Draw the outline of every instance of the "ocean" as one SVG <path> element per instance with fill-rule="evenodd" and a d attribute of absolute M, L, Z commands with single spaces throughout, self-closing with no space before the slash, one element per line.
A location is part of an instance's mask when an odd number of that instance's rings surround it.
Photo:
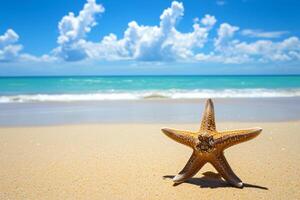
<path fill-rule="evenodd" d="M 61 102 L 84 101 L 119 100 L 159 99 L 192 99 L 215 98 L 257 98 L 280 97 L 296 97 L 300 96 L 300 75 L 269 76 L 81 76 L 51 77 L 0 77 L 0 103 L 10 103 L 14 102 L 18 103 L 29 102 Z"/>
<path fill-rule="evenodd" d="M 83 77 L 73 76 L 66 77 L 0 77 L 0 126 L 24 126 L 93 123 L 198 123 L 201 115 L 206 98 L 213 98 L 215 105 L 217 121 L 253 121 L 257 122 L 266 121 L 287 121 L 300 120 L 300 76 L 87 76 Z"/>

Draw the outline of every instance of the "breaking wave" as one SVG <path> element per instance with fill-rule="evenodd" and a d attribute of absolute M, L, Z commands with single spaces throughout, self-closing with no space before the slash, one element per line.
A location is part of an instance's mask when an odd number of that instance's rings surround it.
<path fill-rule="evenodd" d="M 0 96 L 0 103 L 27 102 L 62 102 L 85 101 L 90 101 L 113 100 L 130 100 L 153 99 L 191 99 L 214 98 L 261 98 L 284 97 L 295 97 L 300 96 L 300 89 L 232 89 L 216 90 L 203 89 L 199 90 L 175 90 L 139 91 L 120 91 L 91 93 L 81 94 L 26 94 L 10 95 Z"/>

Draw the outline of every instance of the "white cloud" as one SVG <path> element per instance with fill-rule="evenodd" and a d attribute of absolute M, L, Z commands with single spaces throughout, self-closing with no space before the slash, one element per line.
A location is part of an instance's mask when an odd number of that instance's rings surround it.
<path fill-rule="evenodd" d="M 61 19 L 58 26 L 60 35 L 57 40 L 59 47 L 53 52 L 57 55 L 66 60 L 74 61 L 83 59 L 87 57 L 86 52 L 84 48 L 85 40 L 86 33 L 90 32 L 92 27 L 96 25 L 95 15 L 99 13 L 104 13 L 104 8 L 101 4 L 97 4 L 95 0 L 87 0 L 87 1 L 83 8 L 80 12 L 78 16 L 71 12 L 66 16 Z"/>
<path fill-rule="evenodd" d="M 234 45 L 234 51 L 238 54 L 247 54 L 251 56 L 259 56 L 261 61 L 265 62 L 270 61 L 288 61 L 299 58 L 298 55 L 300 55 L 300 42 L 298 38 L 296 37 L 292 37 L 285 39 L 282 41 L 277 42 L 273 42 L 269 40 L 259 40 L 255 42 L 250 43 L 242 42 Z"/>
<path fill-rule="evenodd" d="M 207 54 L 201 52 L 195 55 L 194 58 L 197 61 L 211 62 L 222 63 L 241 63 L 247 61 L 245 60 L 249 61 L 249 56 L 247 55 L 235 55 L 233 48 L 235 44 L 239 43 L 239 41 L 235 39 L 234 38 L 235 33 L 239 30 L 239 27 L 231 25 L 227 23 L 222 23 L 218 29 L 216 38 L 214 38 L 214 50 Z"/>
<path fill-rule="evenodd" d="M 227 23 L 222 23 L 219 28 L 217 32 L 217 38 L 216 38 L 214 43 L 216 50 L 222 50 L 228 46 L 231 41 L 231 37 L 232 39 L 235 33 L 235 32 L 239 30 L 239 27 L 233 26 Z"/>
<path fill-rule="evenodd" d="M 245 36 L 256 38 L 278 38 L 283 36 L 284 35 L 290 33 L 287 31 L 268 31 L 270 32 L 260 30 L 246 29 L 245 29 L 241 31 L 241 34 Z"/>
<path fill-rule="evenodd" d="M 100 43 L 82 42 L 85 47 L 85 51 L 90 58 L 97 59 L 133 59 L 143 61 L 168 61 L 186 59 L 190 58 L 194 55 L 193 50 L 196 48 L 202 48 L 207 41 L 208 33 L 216 22 L 215 16 L 206 15 L 203 19 L 195 21 L 193 25 L 193 32 L 185 33 L 180 32 L 176 29 L 176 25 L 184 14 L 184 9 L 183 4 L 176 1 L 173 1 L 170 7 L 164 10 L 160 17 L 160 21 L 159 26 L 148 26 L 140 25 L 134 21 L 130 22 L 121 39 L 117 39 L 116 35 L 112 34 L 105 36 Z"/>
<path fill-rule="evenodd" d="M 204 15 L 206 16 L 201 20 L 201 23 L 205 26 L 212 28 L 217 21 L 215 17 L 208 14 Z"/>
<path fill-rule="evenodd" d="M 174 61 L 178 60 L 187 61 L 196 61 L 226 63 L 266 62 L 273 61 L 289 61 L 295 59 L 299 59 L 300 55 L 299 50 L 294 48 L 298 41 L 298 37 L 293 37 L 276 43 L 270 40 L 260 40 L 250 43 L 240 41 L 235 37 L 240 28 L 223 22 L 217 30 L 217 35 L 213 42 L 214 49 L 207 53 L 200 52 L 208 42 L 208 35 L 217 21 L 215 17 L 207 14 L 201 19 L 195 17 L 192 32 L 184 33 L 177 30 L 176 26 L 184 14 L 184 7 L 181 2 L 173 1 L 170 7 L 164 10 L 161 15 L 159 24 L 155 26 L 140 25 L 135 21 L 129 22 L 127 28 L 124 32 L 123 37 L 119 38 L 113 33 L 106 36 L 99 42 L 93 42 L 86 40 L 86 34 L 91 31 L 91 28 L 96 25 L 95 15 L 104 12 L 104 6 L 96 4 L 95 0 L 88 0 L 81 12 L 76 16 L 72 13 L 62 18 L 59 24 L 60 35 L 58 38 L 59 47 L 54 50 L 55 55 L 67 61 L 76 61 L 88 58 L 96 60 L 127 60 L 150 61 Z M 245 29 L 240 33 L 252 37 L 275 37 L 284 34 L 283 32 L 262 32 Z M 47 60 L 54 60 L 50 55 Z"/>
<path fill-rule="evenodd" d="M 292 37 L 285 39 L 281 41 L 275 42 L 271 40 L 258 40 L 254 42 L 250 42 L 240 41 L 234 37 L 235 33 L 239 30 L 239 27 L 233 26 L 227 23 L 222 23 L 217 32 L 217 36 L 214 41 L 215 50 L 207 54 L 202 53 L 198 53 L 194 58 L 199 61 L 204 61 L 226 63 L 233 63 L 240 64 L 238 63 L 257 62 L 271 62 L 269 61 L 277 62 L 299 60 L 300 56 L 300 40 L 296 37 Z"/>
<path fill-rule="evenodd" d="M 14 31 L 12 29 L 8 29 L 4 34 L 0 36 L 0 62 L 7 62 L 12 61 L 17 58 L 21 49 L 22 49 L 22 45 L 16 44 L 18 42 L 19 38 L 18 34 Z"/>
<path fill-rule="evenodd" d="M 182 33 L 176 29 L 176 24 L 179 20 L 184 14 L 183 4 L 178 2 L 174 1 L 171 6 L 172 7 L 165 9 L 160 17 L 160 26 L 155 26 L 151 27 L 145 26 L 141 26 L 136 29 L 137 37 L 135 42 L 136 46 L 132 49 L 136 52 L 133 54 L 135 59 L 147 61 L 179 60 L 192 58 L 193 54 L 193 50 L 196 48 L 202 48 L 207 41 L 209 31 L 213 26 L 217 22 L 214 16 L 207 15 L 201 20 L 194 21 L 193 27 L 193 31 L 188 33 Z"/>
<path fill-rule="evenodd" d="M 137 44 L 135 48 L 135 58 L 139 60 L 149 61 L 172 60 L 174 59 L 177 49 L 173 48 L 174 44 L 173 39 L 175 37 L 180 38 L 184 37 L 177 32 L 175 27 L 178 20 L 182 17 L 184 13 L 184 9 L 183 4 L 173 0 L 171 7 L 164 10 L 160 17 L 160 27 L 153 26 L 155 27 L 146 27 L 144 30 L 142 29 L 139 30 L 137 29 L 139 37 L 137 41 L 136 40 Z"/>
<path fill-rule="evenodd" d="M 43 55 L 38 57 L 30 54 L 24 53 L 20 53 L 23 48 L 22 44 L 18 44 L 19 39 L 19 35 L 13 30 L 12 29 L 8 29 L 3 35 L 0 35 L 0 62 L 51 62 L 56 60 L 56 58 L 55 57 L 47 55 Z"/>
<path fill-rule="evenodd" d="M 35 56 L 31 54 L 23 53 L 21 54 L 19 54 L 18 59 L 19 61 L 28 62 L 44 62 L 48 63 L 56 61 L 58 61 L 58 58 L 53 56 L 51 56 L 47 54 L 45 54 L 41 56 Z"/>
<path fill-rule="evenodd" d="M 298 60 L 300 59 L 300 42 L 299 38 L 295 37 L 292 37 L 276 42 L 269 40 L 260 40 L 253 42 L 242 42 L 238 40 L 227 40 L 227 42 L 222 45 L 216 45 L 216 51 L 211 52 L 207 54 L 200 53 L 195 56 L 195 59 L 199 61 L 204 61 L 226 63 L 235 63 L 260 62 L 280 62 Z"/>
<path fill-rule="evenodd" d="M 288 32 L 283 31 L 271 32 L 266 32 L 258 30 L 245 29 L 239 32 L 245 36 L 261 39 L 251 42 L 237 34 L 240 28 L 225 22 L 220 24 L 219 29 L 213 29 L 217 21 L 215 17 L 207 14 L 201 19 L 195 17 L 191 32 L 182 32 L 177 29 L 177 25 L 184 14 L 184 7 L 182 3 L 175 1 L 171 3 L 170 7 L 165 9 L 160 16 L 158 24 L 154 26 L 142 25 L 135 21 L 131 21 L 121 37 L 119 39 L 115 33 L 107 34 L 100 42 L 94 42 L 87 40 L 87 35 L 96 24 L 96 15 L 104 12 L 104 7 L 93 0 L 88 0 L 77 16 L 72 12 L 62 18 L 58 25 L 59 33 L 57 40 L 58 46 L 49 54 L 41 56 L 36 56 L 24 53 L 20 53 L 23 45 L 18 44 L 19 35 L 9 28 L 0 38 L 0 61 L 52 62 L 57 61 L 77 61 L 85 59 L 98 60 L 111 60 L 162 61 L 185 61 L 225 63 L 273 62 L 300 61 L 300 43 L 299 38 L 294 36 L 280 40 L 275 41 L 271 39 L 281 37 Z M 209 37 L 210 32 L 216 32 L 215 38 Z"/>
<path fill-rule="evenodd" d="M 253 61 L 252 60 L 250 56 L 246 54 L 233 54 L 235 53 L 229 54 L 221 54 L 213 51 L 208 54 L 200 53 L 199 53 L 195 55 L 195 59 L 196 61 L 209 62 L 215 63 L 232 64 L 238 64 L 245 63 Z"/>
<path fill-rule="evenodd" d="M 11 29 L 9 29 L 3 34 L 5 35 L 1 35 L 0 38 L 0 47 L 3 47 L 9 45 L 18 41 L 19 37 L 17 33 Z"/>

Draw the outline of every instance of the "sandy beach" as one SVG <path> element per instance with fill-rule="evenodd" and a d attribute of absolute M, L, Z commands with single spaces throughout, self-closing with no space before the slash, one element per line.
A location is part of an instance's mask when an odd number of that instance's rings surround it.
<path fill-rule="evenodd" d="M 191 150 L 184 146 L 173 142 L 160 132 L 161 127 L 170 127 L 184 129 L 196 130 L 199 125 L 195 123 L 191 124 L 98 124 L 67 125 L 35 127 L 0 127 L 0 199 L 184 199 L 300 199 L 300 174 L 299 170 L 300 162 L 300 133 L 300 122 L 295 120 L 290 122 L 253 122 L 249 123 L 237 122 L 223 122 L 217 124 L 219 130 L 259 126 L 263 128 L 263 133 L 253 140 L 230 148 L 224 153 L 235 172 L 245 182 L 245 187 L 241 189 L 231 187 L 218 177 L 213 167 L 207 164 L 193 179 L 174 187 L 171 178 L 181 170 L 190 156 Z"/>
<path fill-rule="evenodd" d="M 0 200 L 206 200 L 274 200 L 300 200 L 300 19 L 300 1 L 208 0 L 204 1 L 159 0 L 143 1 L 129 0 L 119 1 L 83 0 L 79 1 L 55 0 L 37 1 L 7 0 L 0 2 Z"/>

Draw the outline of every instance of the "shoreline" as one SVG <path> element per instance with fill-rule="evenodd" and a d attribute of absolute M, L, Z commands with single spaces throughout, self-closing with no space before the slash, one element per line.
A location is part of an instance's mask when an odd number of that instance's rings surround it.
<path fill-rule="evenodd" d="M 136 125 L 140 126 L 144 125 L 148 126 L 155 125 L 161 125 L 162 129 L 163 127 L 167 127 L 170 125 L 176 126 L 180 128 L 180 126 L 187 126 L 196 127 L 195 122 L 188 123 L 184 122 L 163 122 L 159 123 L 155 122 L 136 122 L 132 123 L 126 122 L 105 122 L 101 123 L 72 123 L 60 124 L 28 125 L 4 126 L 0 126 L 0 130 L 3 129 L 9 130 L 10 129 L 26 129 L 53 128 L 74 127 L 79 127 L 84 126 L 82 127 L 91 126 L 119 126 Z M 256 127 L 260 124 L 284 124 L 282 125 L 289 124 L 299 124 L 299 129 L 300 127 L 300 118 L 299 120 L 283 121 L 253 121 L 249 122 L 241 121 L 216 121 L 216 123 L 225 124 L 238 124 L 236 125 L 244 124 L 248 124 L 252 125 Z M 196 129 L 194 130 L 190 129 L 191 131 L 195 131 Z M 219 128 L 218 125 L 217 128 Z M 231 127 L 234 128 L 234 126 Z"/>
<path fill-rule="evenodd" d="M 43 126 L 52 125 L 75 124 L 132 123 L 185 123 L 197 123 L 200 119 L 203 109 L 205 99 L 198 99 L 188 100 L 153 99 L 149 100 L 132 100 L 110 101 L 67 102 L 54 102 L 32 103 L 14 103 L 0 104 L 0 126 Z M 222 122 L 256 122 L 262 121 L 267 122 L 296 121 L 300 120 L 300 104 L 300 97 L 286 97 L 284 98 L 218 98 L 214 99 L 217 121 Z"/>

